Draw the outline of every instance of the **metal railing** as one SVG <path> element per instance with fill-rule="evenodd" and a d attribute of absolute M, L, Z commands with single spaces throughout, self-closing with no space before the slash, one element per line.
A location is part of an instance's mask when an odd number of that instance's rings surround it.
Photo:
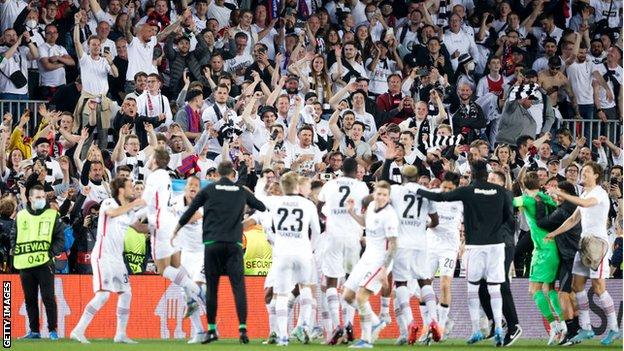
<path fill-rule="evenodd" d="M 38 113 L 38 108 L 40 104 L 45 104 L 49 102 L 42 100 L 0 100 L 0 116 L 4 116 L 5 113 L 8 112 L 12 113 L 13 117 L 13 123 L 14 125 L 18 122 L 20 117 L 24 110 L 29 109 L 31 113 L 30 116 L 31 116 L 25 131 L 27 134 L 32 136 L 36 130 L 40 120 L 40 117 Z"/>
<path fill-rule="evenodd" d="M 612 142 L 617 145 L 619 145 L 620 138 L 622 137 L 622 122 L 618 120 L 611 120 L 604 122 L 598 119 L 589 120 L 579 119 L 566 119 L 559 121 L 559 128 L 566 128 L 571 131 L 574 138 L 578 136 L 584 136 L 588 139 L 586 145 L 593 149 L 591 142 L 599 136 L 605 136 Z"/>

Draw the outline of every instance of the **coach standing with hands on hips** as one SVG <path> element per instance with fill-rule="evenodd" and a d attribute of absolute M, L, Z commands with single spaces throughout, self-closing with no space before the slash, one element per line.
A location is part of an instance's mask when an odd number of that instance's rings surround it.
<path fill-rule="evenodd" d="M 36 185 L 28 190 L 28 203 L 27 207 L 18 212 L 15 223 L 16 227 L 11 236 L 11 244 L 14 267 L 20 270 L 20 278 L 25 297 L 25 301 L 30 331 L 22 338 L 29 339 L 37 339 L 41 337 L 39 331 L 39 317 L 38 294 L 40 290 L 48 322 L 49 336 L 51 340 L 57 340 L 57 308 L 54 291 L 54 262 L 52 258 L 60 254 L 63 250 L 65 241 L 64 236 L 65 225 L 60 221 L 59 213 L 48 206 L 44 189 L 41 185 Z"/>
<path fill-rule="evenodd" d="M 220 176 L 220 180 L 206 187 L 200 191 L 180 219 L 176 228 L 173 233 L 173 239 L 177 234 L 179 229 L 185 225 L 202 205 L 204 210 L 203 227 L 203 242 L 205 246 L 204 266 L 207 286 L 206 307 L 208 323 L 208 334 L 204 343 L 209 343 L 218 339 L 216 331 L 217 295 L 220 276 L 224 274 L 228 275 L 234 296 L 239 323 L 239 341 L 245 344 L 249 342 L 246 325 L 247 307 L 244 275 L 242 241 L 242 222 L 246 204 L 259 211 L 265 211 L 265 206 L 250 191 L 235 183 L 236 175 L 232 162 L 224 161 L 219 164 L 217 170 Z"/>

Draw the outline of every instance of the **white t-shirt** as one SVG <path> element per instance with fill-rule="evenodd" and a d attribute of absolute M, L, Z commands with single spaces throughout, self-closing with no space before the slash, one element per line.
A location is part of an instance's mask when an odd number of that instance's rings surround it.
<path fill-rule="evenodd" d="M 615 98 L 611 101 L 608 101 L 606 97 L 606 91 L 601 85 L 599 88 L 599 104 L 602 109 L 611 108 L 616 107 L 617 96 L 615 96 L 613 82 L 608 80 L 607 84 L 610 88 Z M 622 77 L 623 71 L 622 66 L 616 65 L 616 69 L 609 69 L 613 72 L 613 76 L 621 86 L 622 82 Z M 604 64 L 599 64 L 594 66 L 595 71 L 599 72 L 603 76 L 607 73 L 607 69 Z"/>
<path fill-rule="evenodd" d="M 66 84 L 65 69 L 64 67 L 59 68 L 49 71 L 45 70 L 41 64 L 40 69 L 40 85 L 43 86 L 57 87 Z M 55 44 L 51 45 L 47 43 L 43 43 L 38 49 L 40 58 L 47 58 L 53 56 L 61 56 L 68 55 L 67 50 L 63 47 Z"/>
<path fill-rule="evenodd" d="M 224 6 L 217 6 L 215 2 L 211 1 L 208 7 L 207 18 L 215 18 L 219 25 L 219 29 L 229 26 L 229 23 L 231 10 Z"/>
<path fill-rule="evenodd" d="M 395 61 L 391 59 L 387 58 L 384 60 L 379 60 L 376 67 L 374 67 L 372 71 L 369 71 L 370 82 L 369 87 L 370 92 L 378 95 L 382 94 L 388 91 L 388 86 L 387 79 L 389 75 L 397 71 L 397 66 Z M 373 58 L 369 58 L 364 65 L 367 67 L 373 62 Z"/>
<path fill-rule="evenodd" d="M 377 131 L 377 128 L 374 116 L 367 112 L 360 114 L 353 111 L 355 115 L 355 120 L 364 123 L 367 127 L 364 132 L 363 134 L 364 138 L 366 141 L 370 140 Z"/>
<path fill-rule="evenodd" d="M 135 74 L 142 71 L 147 74 L 158 73 L 157 69 L 153 64 L 153 54 L 155 46 L 158 45 L 156 37 L 154 35 L 147 44 L 142 42 L 137 37 L 133 37 L 132 41 L 127 46 L 128 65 L 126 77 L 126 81 L 133 81 Z"/>
<path fill-rule="evenodd" d="M 395 210 L 400 222 L 399 230 L 398 247 L 420 250 L 426 250 L 426 241 L 427 219 L 429 214 L 437 213 L 432 202 L 425 198 L 416 194 L 418 189 L 425 189 L 417 183 L 409 183 L 400 185 L 392 185 L 390 196 Z"/>
<path fill-rule="evenodd" d="M 577 103 L 580 105 L 594 104 L 593 93 L 593 89 L 591 89 L 592 73 L 595 70 L 592 62 L 587 60 L 582 63 L 575 62 L 568 66 L 566 72 L 575 95 Z"/>
<path fill-rule="evenodd" d="M 375 203 L 373 202 L 368 205 L 365 218 L 366 226 L 366 249 L 362 255 L 361 260 L 372 264 L 373 262 L 378 263 L 384 259 L 387 249 L 387 238 L 396 237 L 399 235 L 399 220 L 393 207 L 390 203 L 378 210 L 375 209 Z"/>
<path fill-rule="evenodd" d="M 322 188 L 318 196 L 319 201 L 325 203 L 322 209 L 323 214 L 327 217 L 326 226 L 326 234 L 334 236 L 347 237 L 354 236 L 358 238 L 362 235 L 362 228 L 348 213 L 346 209 L 346 199 L 353 199 L 355 203 L 355 212 L 360 214 L 362 206 L 362 200 L 369 195 L 369 190 L 365 183 L 354 178 L 340 177 L 327 182 Z"/>
<path fill-rule="evenodd" d="M 298 158 L 303 155 L 311 155 L 312 159 L 301 163 L 299 167 L 300 172 L 308 173 L 310 174 L 315 172 L 315 164 L 322 162 L 322 158 L 323 154 L 320 150 L 316 145 L 312 144 L 306 148 L 302 148 L 299 143 L 292 144 L 287 141 L 285 141 L 287 152 L 287 156 L 285 162 L 287 168 L 290 168 L 293 162 Z"/>
<path fill-rule="evenodd" d="M 610 205 L 610 202 L 608 194 L 601 186 L 596 186 L 590 192 L 584 191 L 580 197 L 581 199 L 594 198 L 599 201 L 596 205 L 589 207 L 578 207 L 581 215 L 581 222 L 582 230 L 581 237 L 592 235 L 608 241 L 607 224 Z"/>
<path fill-rule="evenodd" d="M 159 168 L 148 176 L 145 183 L 145 188 L 141 198 L 147 203 L 148 220 L 150 224 L 155 225 L 157 220 L 163 219 L 156 216 L 160 214 L 169 214 L 173 219 L 173 215 L 171 205 L 172 192 L 171 187 L 171 181 L 168 171 Z"/>
<path fill-rule="evenodd" d="M 23 87 L 18 89 L 7 77 L 9 77 L 15 72 L 19 70 L 23 73 L 25 78 L 28 79 L 28 63 L 29 61 L 27 55 L 30 51 L 28 47 L 20 46 L 12 58 L 6 58 L 0 62 L 0 71 L 4 74 L 0 74 L 0 92 L 4 93 L 23 94 L 28 94 L 28 83 Z M 0 55 L 9 50 L 5 45 L 4 47 L 0 47 Z"/>
<path fill-rule="evenodd" d="M 117 260 L 123 263 L 124 238 L 128 227 L 135 221 L 134 210 L 113 218 L 106 215 L 106 211 L 120 207 L 115 198 L 108 198 L 101 202 L 98 220 L 97 237 L 91 255 L 91 260 L 102 259 Z"/>
<path fill-rule="evenodd" d="M 359 73 L 361 77 L 368 78 L 368 74 L 365 68 L 360 64 L 356 62 L 351 64 L 353 69 Z M 333 63 L 330 69 L 329 73 L 331 78 L 334 73 L 338 72 L 338 63 Z M 343 65 L 343 72 L 341 76 L 343 81 L 350 71 Z M 344 82 L 348 84 L 355 81 L 357 78 L 355 74 L 351 74 L 349 80 Z M 332 88 L 337 91 L 342 87 L 336 84 L 338 83 L 334 83 Z"/>
<path fill-rule="evenodd" d="M 460 236 L 459 231 L 463 218 L 463 205 L 461 201 L 456 201 L 452 202 L 434 202 L 433 205 L 439 217 L 439 223 L 436 227 L 428 229 L 428 249 L 432 251 L 458 251 L 460 246 Z"/>
<path fill-rule="evenodd" d="M 138 114 L 142 116 L 153 117 L 157 117 L 161 114 L 165 114 L 166 118 L 165 125 L 171 124 L 173 120 L 173 117 L 171 109 L 168 98 L 160 93 L 156 95 L 152 95 L 146 90 L 136 99 L 137 107 Z"/>
<path fill-rule="evenodd" d="M 19 15 L 27 6 L 27 2 L 18 0 L 5 0 L 4 2 L 0 2 L 0 28 L 3 34 L 7 28 L 12 28 L 16 20 Z"/>
<path fill-rule="evenodd" d="M 83 52 L 83 56 L 79 60 L 81 75 L 81 79 L 84 92 L 94 95 L 103 95 L 107 93 L 109 88 L 108 83 L 108 75 L 112 72 L 111 67 L 105 59 L 98 56 L 96 60 L 95 60 L 89 55 Z"/>
<path fill-rule="evenodd" d="M 202 242 L 203 224 L 203 219 L 201 218 L 192 223 L 190 222 L 179 230 L 179 234 L 174 242 L 175 246 L 180 248 L 186 252 L 203 252 L 204 247 Z M 176 218 L 180 218 L 187 209 L 190 204 L 186 204 L 184 196 L 183 194 L 173 198 L 172 203 L 172 209 Z M 203 215 L 203 208 L 201 208 L 197 211 Z"/>
<path fill-rule="evenodd" d="M 612 0 L 613 4 L 611 5 L 611 2 L 607 1 L 599 0 L 590 0 L 589 2 L 591 7 L 595 8 L 595 21 L 597 22 L 608 17 L 609 17 L 609 27 L 613 28 L 622 27 L 622 19 L 621 14 L 622 2 Z M 611 6 L 611 11 L 608 11 Z"/>
<path fill-rule="evenodd" d="M 313 237 L 320 235 L 320 226 L 317 211 L 315 206 L 310 200 L 298 195 L 286 195 L 284 196 L 272 196 L 267 198 L 266 204 L 270 211 L 275 235 L 274 237 L 273 256 L 283 256 L 292 255 L 308 257 L 312 257 L 312 248 L 310 238 L 308 234 L 310 229 Z"/>

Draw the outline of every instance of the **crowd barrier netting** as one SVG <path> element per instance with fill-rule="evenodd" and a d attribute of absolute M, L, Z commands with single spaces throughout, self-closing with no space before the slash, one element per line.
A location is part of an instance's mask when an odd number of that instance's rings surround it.
<path fill-rule="evenodd" d="M 189 319 L 183 319 L 185 304 L 180 288 L 157 276 L 144 275 L 130 277 L 132 292 L 131 312 L 128 327 L 128 335 L 132 338 L 148 338 L 157 339 L 188 338 L 192 333 Z M 85 306 L 93 296 L 91 275 L 57 275 L 55 279 L 55 288 L 58 307 L 58 335 L 66 338 L 77 323 Z M 523 338 L 547 338 L 546 325 L 528 292 L 528 279 L 514 279 L 511 284 L 520 323 L 524 331 Z M 264 277 L 246 277 L 246 283 L 248 302 L 248 328 L 250 337 L 259 338 L 268 336 L 268 321 L 263 292 Z M 238 322 L 234 303 L 228 279 L 223 277 L 219 285 L 217 326 L 220 336 L 224 338 L 238 337 Z M 456 322 L 451 338 L 467 338 L 470 333 L 470 320 L 467 308 L 466 286 L 465 278 L 453 279 L 452 288 L 453 300 L 451 306 L 450 318 Z M 26 334 L 28 324 L 19 275 L 4 275 L 2 281 L 11 282 L 11 323 L 13 338 Z M 94 319 L 86 333 L 87 338 L 113 338 L 115 331 L 117 298 L 114 293 L 107 303 Z M 589 293 L 592 325 L 598 336 L 606 331 L 606 315 L 597 302 L 597 297 L 591 289 Z M 622 279 L 607 280 L 607 288 L 614 300 L 620 326 L 622 318 Z M 399 334 L 395 321 L 381 333 L 381 338 L 394 338 Z M 42 335 L 47 336 L 45 311 L 40 301 Z M 417 323 L 421 323 L 418 300 L 412 299 L 412 306 Z M 371 301 L 375 311 L 379 311 L 379 296 L 374 296 Z M 356 317 L 356 332 L 359 336 L 359 325 Z M 436 279 L 434 285 L 438 293 L 438 284 Z M 206 323 L 203 310 L 201 319 Z"/>

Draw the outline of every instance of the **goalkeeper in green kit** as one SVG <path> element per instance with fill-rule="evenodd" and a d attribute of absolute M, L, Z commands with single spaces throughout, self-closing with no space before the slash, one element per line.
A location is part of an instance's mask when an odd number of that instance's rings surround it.
<path fill-rule="evenodd" d="M 558 251 L 554 241 L 543 241 L 549 231 L 541 229 L 536 223 L 537 202 L 543 202 L 547 212 L 553 212 L 557 206 L 556 202 L 548 195 L 540 191 L 540 183 L 536 172 L 528 172 L 520 179 L 524 195 L 514 198 L 513 203 L 514 207 L 518 207 L 524 214 L 530 227 L 531 237 L 534 247 L 531 263 L 529 279 L 529 290 L 539 310 L 550 324 L 550 331 L 548 345 L 558 344 L 560 337 L 564 335 L 567 328 L 561 317 L 562 315 L 557 293 L 554 289 L 554 283 L 557 276 L 559 261 Z"/>

